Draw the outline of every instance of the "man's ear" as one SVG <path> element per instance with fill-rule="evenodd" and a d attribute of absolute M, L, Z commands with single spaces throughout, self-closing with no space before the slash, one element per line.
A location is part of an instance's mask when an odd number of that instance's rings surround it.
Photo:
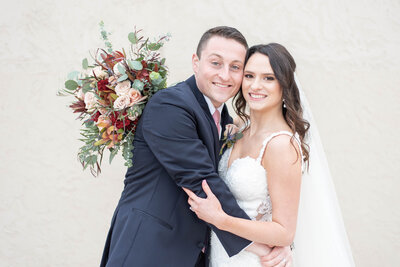
<path fill-rule="evenodd" d="M 199 59 L 196 53 L 195 52 L 192 56 L 192 68 L 195 74 L 199 73 L 198 72 L 199 66 Z"/>

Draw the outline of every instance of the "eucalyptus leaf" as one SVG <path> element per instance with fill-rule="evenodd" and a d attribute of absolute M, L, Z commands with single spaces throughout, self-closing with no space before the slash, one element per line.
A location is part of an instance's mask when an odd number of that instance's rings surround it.
<path fill-rule="evenodd" d="M 140 61 L 136 61 L 128 60 L 128 63 L 129 67 L 135 70 L 139 70 L 138 71 L 143 69 L 142 63 Z"/>
<path fill-rule="evenodd" d="M 166 58 L 162 58 L 161 62 L 159 63 L 162 65 L 164 65 L 165 64 Z"/>
<path fill-rule="evenodd" d="M 90 82 L 84 82 L 82 88 L 82 92 L 85 93 L 86 93 L 92 89 L 90 85 Z"/>
<path fill-rule="evenodd" d="M 118 63 L 117 66 L 117 68 L 121 75 L 122 74 L 126 74 L 126 70 L 125 69 L 122 65 Z"/>
<path fill-rule="evenodd" d="M 113 149 L 110 153 L 109 162 L 111 165 L 112 161 L 116 155 L 117 155 L 118 151 L 117 149 Z"/>
<path fill-rule="evenodd" d="M 132 32 L 128 34 L 128 38 L 129 40 L 132 44 L 136 44 L 138 41 L 138 39 L 135 33 L 133 32 Z"/>
<path fill-rule="evenodd" d="M 83 69 L 85 69 L 85 71 L 88 67 L 88 61 L 86 57 L 84 60 L 83 58 L 82 65 Z"/>
<path fill-rule="evenodd" d="M 77 86 L 78 88 L 78 83 L 76 81 L 72 80 L 68 80 L 65 82 L 65 86 L 68 90 L 72 90 L 70 91 L 76 90 Z"/>
<path fill-rule="evenodd" d="M 70 80 L 76 80 L 78 77 L 80 73 L 79 71 L 73 71 L 71 72 L 67 75 L 67 79 Z"/>
<path fill-rule="evenodd" d="M 117 81 L 120 82 L 124 81 L 124 80 L 128 79 L 128 75 L 126 74 L 122 75 L 121 77 L 119 77 Z"/>
<path fill-rule="evenodd" d="M 161 48 L 162 47 L 162 43 L 149 43 L 148 45 L 148 49 L 152 51 L 155 51 Z"/>
<path fill-rule="evenodd" d="M 137 79 L 135 79 L 133 83 L 132 87 L 140 91 L 142 91 L 144 86 L 144 83 L 141 81 Z"/>

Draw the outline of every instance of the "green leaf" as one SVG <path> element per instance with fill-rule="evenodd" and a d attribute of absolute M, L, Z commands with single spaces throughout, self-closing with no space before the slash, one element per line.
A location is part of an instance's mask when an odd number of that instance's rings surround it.
<path fill-rule="evenodd" d="M 128 34 L 128 38 L 129 40 L 132 44 L 136 44 L 138 41 L 138 39 L 135 33 L 133 32 L 132 32 Z"/>
<path fill-rule="evenodd" d="M 124 80 L 128 79 L 128 75 L 126 74 L 122 75 L 121 77 L 119 77 L 117 81 L 120 82 L 124 81 Z"/>
<path fill-rule="evenodd" d="M 136 61 L 128 60 L 128 63 L 129 67 L 135 70 L 139 70 L 138 71 L 143 69 L 142 63 L 140 61 Z"/>
<path fill-rule="evenodd" d="M 86 57 L 84 60 L 83 58 L 82 65 L 83 69 L 85 69 L 85 71 L 88 67 L 88 61 Z"/>
<path fill-rule="evenodd" d="M 149 76 L 151 80 L 157 80 L 161 78 L 161 76 L 158 72 L 152 71 Z"/>
<path fill-rule="evenodd" d="M 90 85 L 90 82 L 86 82 L 83 84 L 82 91 L 84 93 L 86 93 L 92 89 Z"/>
<path fill-rule="evenodd" d="M 164 65 L 166 60 L 166 58 L 162 58 L 161 63 L 160 61 L 160 65 Z"/>
<path fill-rule="evenodd" d="M 132 87 L 140 91 L 142 91 L 144 86 L 144 83 L 141 81 L 137 79 L 135 79 L 133 83 Z"/>
<path fill-rule="evenodd" d="M 67 79 L 70 80 L 76 80 L 78 77 L 80 73 L 79 71 L 73 71 L 71 72 L 67 75 Z"/>
<path fill-rule="evenodd" d="M 117 66 L 117 68 L 121 75 L 122 74 L 126 74 L 126 70 L 125 69 L 122 65 L 118 63 Z"/>
<path fill-rule="evenodd" d="M 148 49 L 152 51 L 155 51 L 161 48 L 162 47 L 162 43 L 149 43 L 148 45 Z"/>
<path fill-rule="evenodd" d="M 77 86 L 78 88 L 78 83 L 76 81 L 72 80 L 67 80 L 65 83 L 65 87 L 70 90 L 72 90 L 70 91 L 76 90 Z"/>
<path fill-rule="evenodd" d="M 116 155 L 117 155 L 118 151 L 117 149 L 113 149 L 112 151 L 110 148 L 110 154 L 109 161 L 110 165 L 112 161 Z"/>

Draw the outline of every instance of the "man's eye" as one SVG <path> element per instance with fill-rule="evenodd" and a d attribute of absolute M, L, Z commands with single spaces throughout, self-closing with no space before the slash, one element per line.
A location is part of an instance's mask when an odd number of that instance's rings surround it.
<path fill-rule="evenodd" d="M 240 70 L 241 69 L 240 66 L 236 65 L 234 65 L 233 64 L 232 69 L 236 70 Z"/>
<path fill-rule="evenodd" d="M 245 74 L 244 77 L 248 79 L 253 78 L 253 75 L 249 74 Z"/>
<path fill-rule="evenodd" d="M 221 65 L 219 63 L 219 62 L 212 61 L 211 64 L 217 66 Z"/>

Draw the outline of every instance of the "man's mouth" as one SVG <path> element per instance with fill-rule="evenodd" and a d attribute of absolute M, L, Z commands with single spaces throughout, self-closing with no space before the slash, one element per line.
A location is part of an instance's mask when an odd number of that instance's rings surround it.
<path fill-rule="evenodd" d="M 213 86 L 214 85 L 218 87 L 224 88 L 228 88 L 232 86 L 233 85 L 227 84 L 225 84 L 213 82 Z"/>

